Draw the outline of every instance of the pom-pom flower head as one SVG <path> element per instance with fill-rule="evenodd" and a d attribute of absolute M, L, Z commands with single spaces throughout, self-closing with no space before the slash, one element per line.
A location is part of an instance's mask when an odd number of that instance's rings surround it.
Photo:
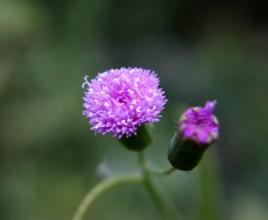
<path fill-rule="evenodd" d="M 179 128 L 181 132 L 182 137 L 185 139 L 194 141 L 199 144 L 209 144 L 211 143 L 218 138 L 219 130 L 219 125 L 216 117 L 213 113 L 216 103 L 216 101 L 207 101 L 204 107 L 194 107 L 190 108 L 183 113 L 179 122 Z"/>
<path fill-rule="evenodd" d="M 92 129 L 97 133 L 105 134 L 109 133 L 118 138 L 125 137 L 129 137 L 136 134 L 137 128 L 145 123 L 153 123 L 159 121 L 160 114 L 164 107 L 166 101 L 163 90 L 159 88 L 159 80 L 154 72 L 140 68 L 121 68 L 119 69 L 112 69 L 99 74 L 96 78 L 90 81 L 89 82 L 85 76 L 85 81 L 82 86 L 85 90 L 83 99 L 84 101 L 83 107 L 84 107 L 83 115 L 88 119 Z"/>

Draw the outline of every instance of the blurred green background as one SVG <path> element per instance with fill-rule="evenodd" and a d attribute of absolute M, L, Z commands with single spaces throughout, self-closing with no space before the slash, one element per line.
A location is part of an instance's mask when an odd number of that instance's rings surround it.
<path fill-rule="evenodd" d="M 139 66 L 156 70 L 161 80 L 161 86 L 165 91 L 169 101 L 163 114 L 162 121 L 154 126 L 155 141 L 146 153 L 150 160 L 160 168 L 167 167 L 167 144 L 175 128 L 180 113 L 187 105 L 202 105 L 208 99 L 218 99 L 217 114 L 221 124 L 221 133 L 220 140 L 205 156 L 200 166 L 191 173 L 178 172 L 170 177 L 157 180 L 163 191 L 188 220 L 201 220 L 204 201 L 209 202 L 219 219 L 244 220 L 268 220 L 268 164 L 267 160 L 268 126 L 268 106 L 267 102 L 268 92 L 268 9 L 265 1 L 159 0 L 138 0 L 134 1 L 118 0 L 0 0 L 0 220 L 65 220 L 70 219 L 82 198 L 88 190 L 105 176 L 135 171 L 137 166 L 136 155 L 120 146 L 115 139 L 109 136 L 94 135 L 89 129 L 88 123 L 82 116 L 82 85 L 84 74 L 92 77 L 106 69 L 124 66 Z M 92 207 L 86 219 L 110 220 L 121 219 L 162 219 L 141 186 L 126 186 L 114 190 L 102 196 Z M 216 220 L 211 214 L 211 219 Z"/>

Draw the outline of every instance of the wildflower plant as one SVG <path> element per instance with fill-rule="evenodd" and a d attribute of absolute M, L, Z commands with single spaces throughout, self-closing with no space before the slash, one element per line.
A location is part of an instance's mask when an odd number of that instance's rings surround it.
<path fill-rule="evenodd" d="M 141 172 L 137 174 L 110 177 L 97 184 L 86 196 L 79 206 L 72 220 L 81 220 L 87 210 L 99 195 L 112 188 L 121 185 L 129 183 L 140 183 L 145 187 L 162 214 L 164 219 L 177 219 L 177 210 L 163 199 L 159 193 L 152 180 L 152 175 L 166 176 L 177 170 L 189 171 L 198 165 L 205 150 L 213 143 L 217 140 L 219 133 L 219 126 L 218 121 L 213 112 L 217 101 L 207 101 L 204 107 L 193 107 L 188 109 L 183 113 L 178 121 L 176 130 L 168 146 L 168 159 L 171 165 L 167 170 L 161 171 L 155 170 L 147 164 L 144 153 L 144 149 L 151 144 L 152 140 L 147 124 L 159 122 L 161 114 L 167 101 L 164 92 L 159 86 L 159 79 L 154 71 L 141 68 L 121 68 L 119 69 L 112 69 L 99 74 L 93 79 L 89 81 L 87 75 L 82 86 L 84 90 L 83 105 L 83 116 L 87 118 L 92 131 L 98 134 L 104 135 L 109 134 L 118 139 L 120 143 L 128 149 L 137 153 Z"/>

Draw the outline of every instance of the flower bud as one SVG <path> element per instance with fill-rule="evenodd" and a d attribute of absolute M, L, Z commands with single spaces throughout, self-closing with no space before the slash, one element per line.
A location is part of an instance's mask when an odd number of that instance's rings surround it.
<path fill-rule="evenodd" d="M 178 130 L 175 134 L 171 140 L 169 147 L 168 154 L 168 158 L 172 166 L 178 169 L 188 171 L 193 169 L 198 164 L 201 159 L 204 152 L 207 148 L 210 145 L 218 138 L 219 130 L 219 125 L 216 116 L 212 113 L 215 107 L 216 101 L 207 101 L 204 107 L 196 107 L 190 108 L 183 113 L 179 121 L 178 126 Z"/>
<path fill-rule="evenodd" d="M 137 129 L 137 133 L 129 137 L 127 137 L 123 136 L 123 137 L 119 139 L 122 145 L 123 145 L 130 150 L 139 151 L 143 150 L 145 148 L 149 145 L 151 144 L 152 140 L 151 134 L 149 132 L 146 126 L 144 124 Z"/>

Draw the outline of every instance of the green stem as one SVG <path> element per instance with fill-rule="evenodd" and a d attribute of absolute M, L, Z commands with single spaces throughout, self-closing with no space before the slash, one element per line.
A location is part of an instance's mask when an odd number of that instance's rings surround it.
<path fill-rule="evenodd" d="M 140 152 L 139 155 L 139 163 L 141 168 L 142 168 L 144 179 L 143 178 L 143 183 L 146 189 L 153 200 L 156 206 L 160 211 L 164 219 L 169 220 L 176 220 L 177 218 L 177 212 L 176 210 L 163 195 L 162 196 L 152 180 L 150 171 L 151 170 L 147 169 L 145 160 L 143 152 Z"/>
<path fill-rule="evenodd" d="M 148 167 L 147 170 L 152 174 L 159 176 L 165 176 L 169 175 L 175 171 L 177 170 L 173 167 L 171 167 L 163 171 L 154 170 L 154 169 Z"/>
<path fill-rule="evenodd" d="M 176 168 L 172 167 L 169 168 L 163 171 L 159 171 L 154 169 L 150 167 L 146 164 L 146 160 L 144 156 L 144 154 L 145 153 L 141 152 L 139 154 L 139 162 L 140 166 L 144 171 L 144 169 L 150 173 L 154 175 L 161 176 L 165 176 L 169 175 L 175 171 L 176 171 Z"/>
<path fill-rule="evenodd" d="M 199 215 L 196 219 L 203 220 L 215 220 L 219 219 L 219 198 L 221 197 L 220 192 L 220 182 L 218 172 L 218 165 L 215 159 L 215 157 L 213 149 L 211 149 L 206 155 L 199 167 Z"/>
<path fill-rule="evenodd" d="M 144 177 L 136 175 L 132 175 L 126 176 L 127 175 L 123 176 L 111 177 L 99 183 L 90 191 L 88 193 L 82 201 L 79 206 L 73 218 L 73 220 L 82 220 L 82 219 L 85 214 L 87 210 L 98 197 L 103 193 L 107 191 L 120 185 L 132 183 L 141 183 Z"/>

